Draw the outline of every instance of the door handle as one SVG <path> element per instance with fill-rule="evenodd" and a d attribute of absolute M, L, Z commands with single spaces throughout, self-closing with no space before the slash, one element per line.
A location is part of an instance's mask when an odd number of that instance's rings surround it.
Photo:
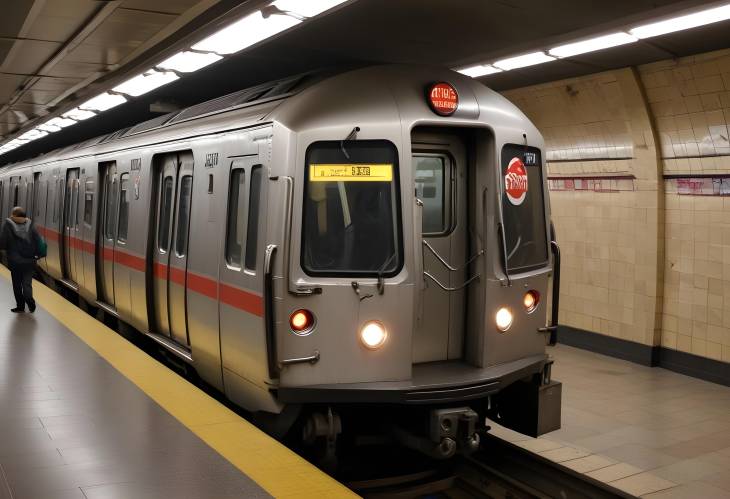
<path fill-rule="evenodd" d="M 267 356 L 268 372 L 270 379 L 277 379 L 279 374 L 279 368 L 277 358 L 276 338 L 274 324 L 274 302 L 273 291 L 273 262 L 277 246 L 272 243 L 266 246 L 264 262 L 264 316 Z"/>

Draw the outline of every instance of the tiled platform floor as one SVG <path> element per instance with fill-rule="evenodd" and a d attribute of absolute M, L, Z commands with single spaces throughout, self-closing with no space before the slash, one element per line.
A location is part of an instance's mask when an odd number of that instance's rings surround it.
<path fill-rule="evenodd" d="M 40 305 L 35 314 L 10 314 L 12 297 L 7 269 L 0 267 L 0 499 L 185 499 L 278 497 L 291 499 L 355 497 L 352 492 L 204 392 L 44 286 L 35 283 L 35 296 Z"/>
<path fill-rule="evenodd" d="M 8 282 L 0 277 L 0 499 L 27 499 L 196 498 L 270 497 L 265 491 L 192 433 L 39 306 L 35 314 L 11 314 L 9 310 L 14 304 Z"/>
<path fill-rule="evenodd" d="M 691 499 L 730 498 L 730 388 L 689 377 L 659 368 L 651 368 L 565 346 L 558 345 L 550 350 L 555 359 L 553 378 L 563 382 L 562 429 L 539 438 L 532 439 L 497 426 L 493 431 L 497 435 L 635 495 L 650 498 L 673 498 Z"/>

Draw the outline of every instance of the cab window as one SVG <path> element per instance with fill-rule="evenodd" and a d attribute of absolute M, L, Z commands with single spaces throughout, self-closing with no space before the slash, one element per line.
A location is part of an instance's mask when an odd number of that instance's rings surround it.
<path fill-rule="evenodd" d="M 389 141 L 332 141 L 315 143 L 308 149 L 306 160 L 301 264 L 305 272 L 311 275 L 336 276 L 393 276 L 402 268 L 402 250 L 399 201 L 397 151 Z"/>

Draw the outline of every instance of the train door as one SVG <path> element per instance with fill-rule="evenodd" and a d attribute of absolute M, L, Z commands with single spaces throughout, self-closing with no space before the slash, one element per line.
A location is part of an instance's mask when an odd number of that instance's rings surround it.
<path fill-rule="evenodd" d="M 462 358 L 465 329 L 466 304 L 465 291 L 468 235 L 466 179 L 467 175 L 466 152 L 464 141 L 455 133 L 414 133 L 412 157 L 416 183 L 416 195 L 423 202 L 422 219 L 424 287 L 421 298 L 422 317 L 414 335 L 413 354 L 414 362 L 427 362 Z"/>
<path fill-rule="evenodd" d="M 8 213 L 10 213 L 14 207 L 19 206 L 19 187 L 20 177 L 11 177 L 9 182 L 10 200 L 10 205 L 8 209 Z"/>
<path fill-rule="evenodd" d="M 39 208 L 39 193 L 41 181 L 41 173 L 36 171 L 33 175 L 33 181 L 29 187 L 29 194 L 30 198 L 27 205 L 28 216 L 35 222 L 40 222 L 39 218 L 40 214 Z"/>
<path fill-rule="evenodd" d="M 156 332 L 170 337 L 182 345 L 189 345 L 186 306 L 187 258 L 190 212 L 192 198 L 193 158 L 191 152 L 166 154 L 157 163 L 155 186 L 156 190 L 154 240 L 152 251 L 153 282 L 152 287 L 152 306 Z"/>
<path fill-rule="evenodd" d="M 119 188 L 116 167 L 116 161 L 100 164 L 100 185 L 101 193 L 99 205 L 97 223 L 98 231 L 96 249 L 96 260 L 98 295 L 101 301 L 113 307 L 115 306 L 114 274 L 114 257 Z"/>
<path fill-rule="evenodd" d="M 192 154 L 186 153 L 178 155 L 178 161 L 176 197 L 171 238 L 171 245 L 169 253 L 168 286 L 168 295 L 169 315 L 171 335 L 174 340 L 183 345 L 190 345 L 187 327 L 186 299 L 187 279 L 187 260 L 190 219 L 190 212 L 192 200 L 193 166 L 193 159 Z"/>
<path fill-rule="evenodd" d="M 245 378 L 259 380 L 268 376 L 266 356 L 266 345 L 265 328 L 261 306 L 260 295 L 263 289 L 263 238 L 258 236 L 265 234 L 266 218 L 260 216 L 261 206 L 265 206 L 266 198 L 267 180 L 263 166 L 259 164 L 258 155 L 234 160 L 230 167 L 224 257 L 219 273 L 221 285 L 219 310 L 220 316 L 220 331 L 222 363 L 224 368 Z"/>
<path fill-rule="evenodd" d="M 79 244 L 78 202 L 79 186 L 79 168 L 72 168 L 67 170 L 65 186 L 66 184 L 63 211 L 63 221 L 62 225 L 63 229 L 62 259 L 64 267 L 64 277 L 74 283 L 78 283 L 77 251 L 80 251 Z"/>

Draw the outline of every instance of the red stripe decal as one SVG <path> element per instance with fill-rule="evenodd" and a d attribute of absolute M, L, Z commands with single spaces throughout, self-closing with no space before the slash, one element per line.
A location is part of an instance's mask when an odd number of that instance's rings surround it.
<path fill-rule="evenodd" d="M 187 279 L 187 285 L 188 289 L 200 294 L 214 299 L 218 299 L 218 287 L 216 281 L 206 277 L 195 274 L 191 272 L 188 272 Z"/>
<path fill-rule="evenodd" d="M 169 280 L 181 286 L 185 287 L 185 271 L 172 266 L 168 266 L 169 272 Z"/>
<path fill-rule="evenodd" d="M 263 300 L 261 296 L 249 292 L 217 281 L 208 277 L 187 271 L 187 289 L 204 296 L 216 300 L 220 297 L 221 302 L 236 308 L 263 318 L 264 312 Z M 103 258 L 140 272 L 146 272 L 146 259 L 120 250 L 103 247 Z M 182 286 L 186 284 L 186 274 L 183 270 L 157 263 L 153 266 L 155 277 L 162 279 L 168 279 L 168 267 L 170 280 Z M 71 247 L 82 250 L 91 254 L 96 254 L 96 245 L 92 242 L 85 241 L 74 237 L 68 237 Z M 39 233 L 46 239 L 61 242 L 62 236 L 58 231 L 41 226 L 36 226 Z"/>
<path fill-rule="evenodd" d="M 262 317 L 264 313 L 263 308 L 263 301 L 262 297 L 240 289 L 221 283 L 219 285 L 220 297 L 220 301 L 234 307 Z"/>
<path fill-rule="evenodd" d="M 144 258 L 141 258 L 135 255 L 118 250 L 114 250 L 114 259 L 115 263 L 119 263 L 125 266 L 140 272 L 145 272 L 146 268 L 146 262 Z"/>

